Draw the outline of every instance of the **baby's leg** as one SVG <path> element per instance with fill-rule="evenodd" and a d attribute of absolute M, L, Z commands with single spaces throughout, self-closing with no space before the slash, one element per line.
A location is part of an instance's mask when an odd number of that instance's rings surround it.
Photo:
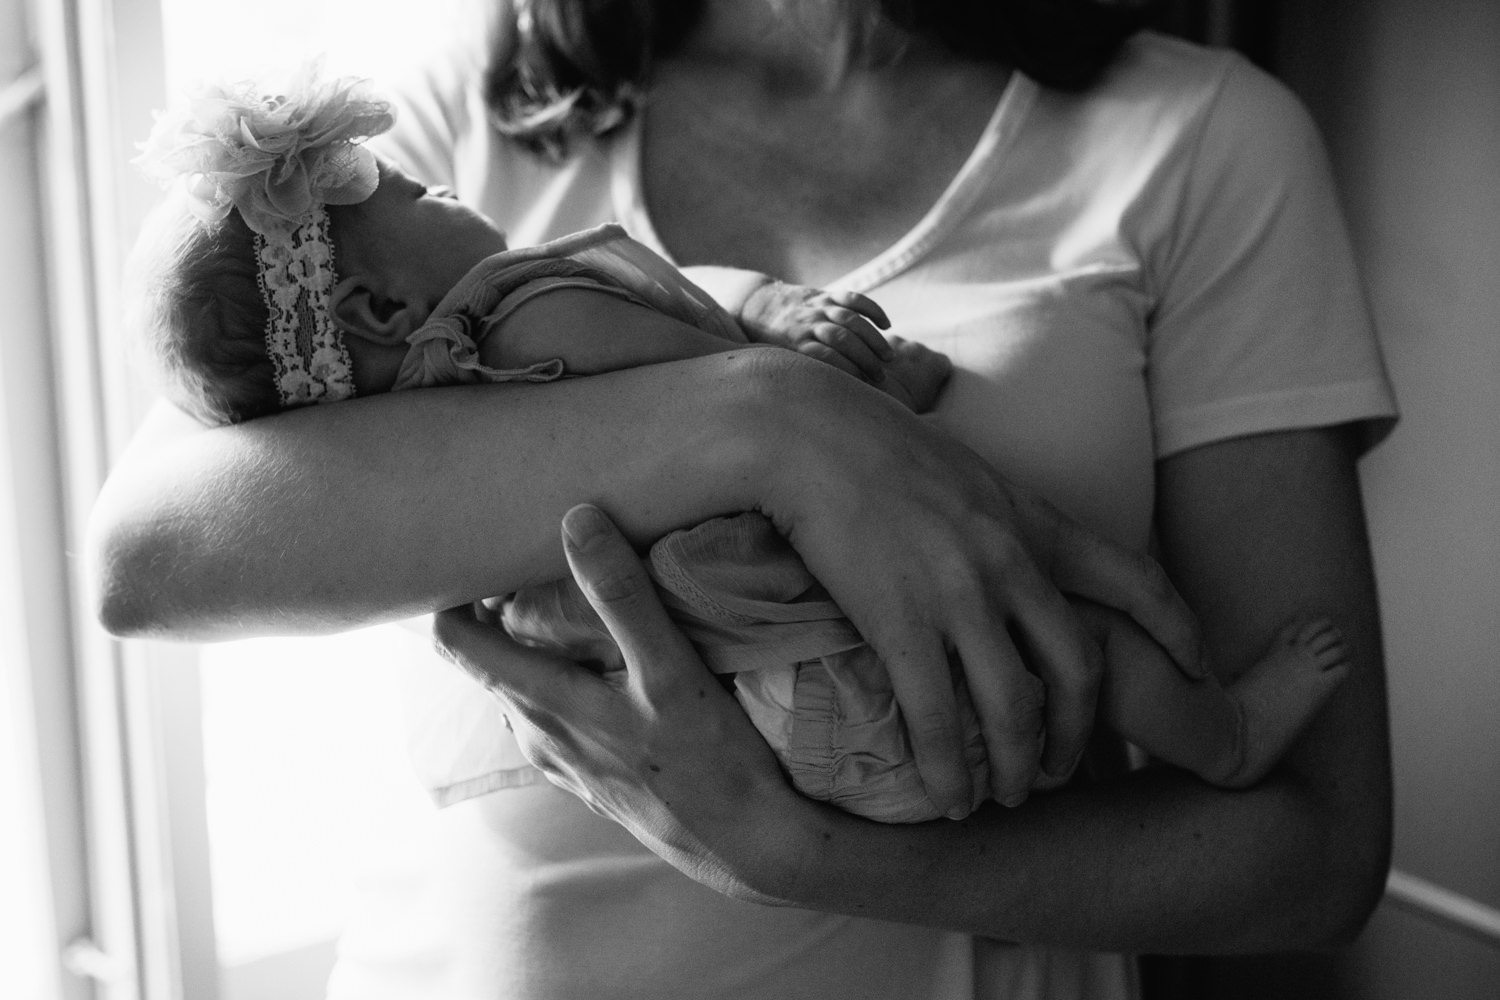
<path fill-rule="evenodd" d="M 1100 706 L 1106 719 L 1118 733 L 1157 757 L 1190 770 L 1217 786 L 1245 788 L 1260 780 L 1280 758 L 1348 674 L 1348 664 L 1341 632 L 1327 619 L 1300 620 L 1282 630 L 1265 654 L 1228 688 L 1211 678 L 1199 682 L 1186 676 L 1140 628 L 1124 616 L 1100 611 L 1088 615 L 1106 655 Z"/>

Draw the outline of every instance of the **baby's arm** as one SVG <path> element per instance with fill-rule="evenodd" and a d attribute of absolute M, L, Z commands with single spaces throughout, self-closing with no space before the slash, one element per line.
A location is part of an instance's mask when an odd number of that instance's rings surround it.
<path fill-rule="evenodd" d="M 567 286 L 532 296 L 508 315 L 479 345 L 479 359 L 489 367 L 517 368 L 559 357 L 570 375 L 589 375 L 720 353 L 755 345 L 735 344 L 607 290 L 582 286 Z"/>
<path fill-rule="evenodd" d="M 799 351 L 868 381 L 918 414 L 932 407 L 952 367 L 945 355 L 894 336 L 888 343 L 865 314 L 888 326 L 883 312 L 870 300 L 855 293 L 830 294 L 766 280 L 743 303 L 740 321 L 752 344 L 732 343 L 607 290 L 579 285 L 554 288 L 525 300 L 479 343 L 479 360 L 487 366 L 509 370 L 560 357 L 568 374 L 588 375 L 760 346 L 780 346 Z M 874 367 L 875 376 L 865 376 L 852 358 Z M 888 360 L 878 361 L 869 342 L 875 343 Z M 862 313 L 837 303 L 852 302 Z"/>

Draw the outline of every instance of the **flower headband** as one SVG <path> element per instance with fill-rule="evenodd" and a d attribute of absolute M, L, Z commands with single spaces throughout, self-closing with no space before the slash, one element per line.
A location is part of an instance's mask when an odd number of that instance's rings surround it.
<path fill-rule="evenodd" d="M 390 128 L 394 120 L 389 104 L 368 94 L 364 81 L 349 78 L 320 82 L 313 67 L 303 70 L 282 95 L 267 95 L 250 82 L 200 85 L 183 106 L 160 114 L 136 161 L 148 175 L 164 184 L 180 183 L 191 213 L 206 223 L 220 222 L 234 208 L 254 233 L 261 292 L 269 313 L 265 339 L 282 407 L 346 399 L 354 394 L 352 364 L 331 315 L 330 297 L 336 279 L 326 206 L 363 203 L 376 190 L 379 180 L 375 156 L 359 143 Z"/>

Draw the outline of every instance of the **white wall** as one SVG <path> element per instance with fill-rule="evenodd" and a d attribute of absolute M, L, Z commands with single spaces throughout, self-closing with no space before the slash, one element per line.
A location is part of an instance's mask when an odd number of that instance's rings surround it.
<path fill-rule="evenodd" d="M 1500 3 L 1493 0 L 1323 0 L 1319 3 L 1282 2 L 1279 71 L 1307 100 L 1328 138 L 1375 314 L 1403 411 L 1402 424 L 1362 467 L 1380 584 L 1390 676 L 1397 797 L 1395 868 L 1457 895 L 1453 902 L 1500 910 Z M 1388 899 L 1356 948 L 1342 958 L 1231 963 L 1236 987 L 1223 995 L 1398 1000 L 1413 997 L 1500 998 L 1500 931 L 1463 930 L 1429 908 Z"/>

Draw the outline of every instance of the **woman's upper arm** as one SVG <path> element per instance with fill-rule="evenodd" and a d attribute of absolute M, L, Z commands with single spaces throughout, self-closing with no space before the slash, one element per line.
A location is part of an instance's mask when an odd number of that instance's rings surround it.
<path fill-rule="evenodd" d="M 1201 619 L 1212 660 L 1222 675 L 1234 676 L 1258 656 L 1281 625 L 1296 615 L 1328 615 L 1345 634 L 1354 671 L 1290 753 L 1272 780 L 1288 781 L 1309 809 L 1316 841 L 1292 856 L 1306 870 L 1281 874 L 1285 889 L 1315 884 L 1328 890 L 1320 896 L 1296 893 L 1310 904 L 1336 907 L 1358 923 L 1364 919 L 1383 885 L 1390 844 L 1391 783 L 1385 685 L 1375 589 L 1355 462 L 1360 430 L 1354 425 L 1241 437 L 1186 451 L 1160 461 L 1158 523 L 1165 565 Z"/>
<path fill-rule="evenodd" d="M 1347 638 L 1353 672 L 1263 788 L 1250 792 L 1254 820 L 1274 821 L 1271 843 L 1246 886 L 1262 893 L 1262 906 L 1322 929 L 1289 941 L 1335 937 L 1368 914 L 1383 884 L 1390 842 L 1390 764 L 1378 612 L 1355 464 L 1366 421 L 1386 420 L 1395 413 L 1326 156 L 1312 119 L 1286 87 L 1243 61 L 1234 62 L 1203 125 L 1180 200 L 1165 199 L 1175 226 L 1153 261 L 1159 298 L 1152 320 L 1148 369 L 1157 447 L 1167 452 L 1158 464 L 1157 526 L 1164 566 L 1199 616 L 1216 670 L 1229 677 L 1246 669 L 1290 618 L 1326 614 Z M 1251 927 L 1262 935 L 1254 944 L 1279 943 L 1266 926 Z"/>

